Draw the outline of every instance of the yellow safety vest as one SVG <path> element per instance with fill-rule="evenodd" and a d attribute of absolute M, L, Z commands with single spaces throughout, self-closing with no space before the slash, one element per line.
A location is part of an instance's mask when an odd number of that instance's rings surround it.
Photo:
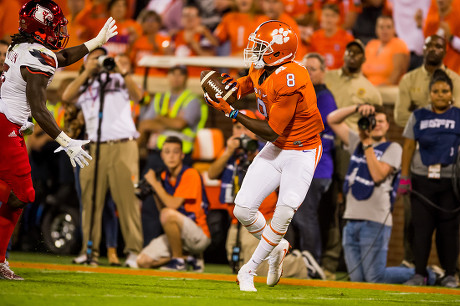
<path fill-rule="evenodd" d="M 57 124 L 61 129 L 64 128 L 64 121 L 65 109 L 61 102 L 59 102 L 54 105 L 49 103 L 46 103 L 46 106 L 48 110 L 52 113 L 55 120 L 56 120 Z M 34 120 L 33 118 L 33 123 L 36 124 L 35 118 Z"/>
<path fill-rule="evenodd" d="M 192 100 L 197 98 L 197 96 L 187 89 L 178 97 L 171 109 L 169 109 L 169 102 L 171 95 L 170 91 L 163 94 L 159 93 L 155 94 L 153 102 L 156 114 L 171 118 L 176 118 L 180 110 L 188 105 Z M 186 127 L 180 131 L 167 130 L 157 137 L 157 147 L 160 151 L 167 137 L 172 136 L 177 136 L 183 141 L 183 151 L 186 155 L 192 151 L 194 140 L 196 136 L 196 132 L 205 126 L 208 115 L 208 107 L 202 102 L 200 107 L 201 111 L 201 117 L 195 132 L 189 127 Z"/>

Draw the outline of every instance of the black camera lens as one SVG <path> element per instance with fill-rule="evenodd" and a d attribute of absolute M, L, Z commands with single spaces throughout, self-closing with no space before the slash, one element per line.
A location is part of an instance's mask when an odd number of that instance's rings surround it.
<path fill-rule="evenodd" d="M 245 135 L 244 135 L 239 138 L 240 143 L 239 148 L 240 148 L 247 152 L 253 152 L 257 151 L 258 147 L 258 141 L 251 138 Z"/>
<path fill-rule="evenodd" d="M 99 65 L 103 67 L 104 69 L 108 71 L 112 71 L 114 70 L 116 65 L 115 62 L 114 58 L 112 57 L 105 56 L 103 55 L 98 58 Z"/>
<path fill-rule="evenodd" d="M 135 189 L 135 194 L 139 199 L 143 201 L 144 200 L 150 195 L 152 195 L 154 191 L 153 190 L 149 183 L 144 178 L 140 180 L 137 185 L 135 185 L 136 191 Z"/>
<path fill-rule="evenodd" d="M 372 114 L 368 116 L 364 116 L 359 119 L 357 124 L 358 124 L 359 129 L 364 130 L 372 130 L 375 128 L 376 124 L 376 122 L 375 115 Z"/>

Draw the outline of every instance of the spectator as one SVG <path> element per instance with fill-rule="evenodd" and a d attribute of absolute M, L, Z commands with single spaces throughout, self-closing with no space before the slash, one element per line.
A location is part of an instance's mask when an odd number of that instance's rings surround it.
<path fill-rule="evenodd" d="M 128 53 L 133 43 L 142 33 L 142 28 L 137 22 L 132 19 L 128 18 L 128 2 L 125 0 L 111 0 L 107 3 L 106 14 L 112 16 L 117 22 L 117 27 L 118 35 L 110 39 L 104 46 L 108 50 L 108 54 L 112 56 L 125 53 Z M 86 10 L 78 18 L 78 22 L 82 25 L 92 30 L 102 23 L 105 19 L 101 17 L 99 18 L 92 18 L 91 13 Z"/>
<path fill-rule="evenodd" d="M 452 288 L 458 287 L 458 282 L 455 276 L 457 262 L 459 251 L 459 199 L 457 198 L 458 186 L 453 184 L 454 176 L 458 174 L 453 171 L 458 158 L 457 156 L 460 143 L 460 109 L 452 106 L 452 97 L 453 83 L 444 70 L 439 69 L 434 72 L 429 85 L 431 104 L 414 111 L 407 122 L 403 135 L 405 137 L 402 161 L 400 192 L 405 193 L 412 190 L 410 197 L 411 203 L 412 220 L 415 232 L 414 241 L 415 275 L 404 284 L 409 285 L 425 285 L 427 281 L 427 272 L 426 267 L 432 243 L 432 237 L 435 230 L 437 251 L 442 268 L 445 269 L 445 276 L 441 281 L 441 285 Z"/>
<path fill-rule="evenodd" d="M 242 57 L 244 48 L 246 47 L 249 35 L 263 22 L 268 20 L 266 16 L 258 14 L 255 0 L 235 0 L 236 6 L 236 10 L 228 13 L 224 15 L 220 23 L 215 30 L 214 34 L 222 45 L 225 41 L 230 41 L 230 56 L 238 56 Z"/>
<path fill-rule="evenodd" d="M 409 51 L 404 41 L 395 36 L 394 24 L 391 17 L 383 15 L 377 19 L 376 30 L 377 39 L 371 40 L 366 46 L 365 52 L 366 60 L 362 67 L 362 70 L 364 74 L 372 84 L 376 86 L 387 85 L 397 85 L 401 77 L 407 70 L 409 62 Z"/>
<path fill-rule="evenodd" d="M 4 40 L 0 40 L 0 73 L 4 72 L 3 71 L 3 65 L 5 61 L 6 57 L 7 49 L 8 51 L 9 44 L 8 42 Z"/>
<path fill-rule="evenodd" d="M 420 67 L 404 75 L 399 84 L 399 92 L 394 109 L 394 117 L 395 121 L 399 126 L 404 127 L 412 112 L 416 109 L 424 107 L 430 103 L 429 83 L 433 73 L 437 69 L 444 69 L 455 84 L 460 84 L 460 76 L 449 68 L 443 65 L 443 60 L 446 54 L 446 39 L 437 35 L 432 35 L 426 39 L 423 50 L 423 66 Z M 460 87 L 453 87 L 453 99 L 456 106 L 460 106 Z"/>
<path fill-rule="evenodd" d="M 71 47 L 79 45 L 91 37 L 91 32 L 85 27 L 78 23 L 78 18 L 80 13 L 84 8 L 85 0 L 67 0 L 70 15 L 68 17 L 68 22 L 67 27 L 69 35 L 69 40 L 68 45 Z M 65 68 L 67 70 L 72 70 L 74 71 L 79 70 L 83 63 L 83 60 L 80 60 L 72 65 Z"/>
<path fill-rule="evenodd" d="M 183 164 L 184 156 L 181 139 L 171 135 L 164 142 L 161 153 L 161 158 L 166 165 L 167 169 L 161 173 L 161 179 L 157 178 L 151 168 L 144 176 L 146 181 L 152 188 L 156 204 L 160 213 L 160 221 L 165 233 L 151 241 L 142 251 L 137 260 L 139 267 L 146 268 L 161 267 L 162 270 L 170 270 L 181 271 L 186 270 L 185 261 L 196 271 L 202 272 L 205 264 L 200 260 L 202 253 L 211 242 L 208 227 L 206 222 L 207 200 L 202 181 L 198 171 Z"/>
<path fill-rule="evenodd" d="M 362 10 L 362 1 L 355 1 L 321 0 L 313 0 L 314 3 L 313 6 L 315 18 L 317 19 L 319 24 L 321 24 L 321 20 L 323 15 L 322 10 L 327 6 L 332 4 L 337 5 L 339 12 L 339 20 L 338 25 L 342 28 L 346 30 L 350 30 L 355 23 L 358 15 Z M 311 2 L 310 0 L 306 2 Z"/>
<path fill-rule="evenodd" d="M 338 6 L 335 4 L 328 4 L 323 7 L 321 11 L 321 18 L 320 29 L 314 32 L 310 41 L 310 51 L 320 53 L 325 59 L 326 65 L 328 69 L 339 69 L 343 64 L 344 54 L 347 44 L 353 41 L 353 36 L 339 26 L 340 14 Z"/>
<path fill-rule="evenodd" d="M 155 11 L 161 16 L 163 23 L 165 29 L 169 36 L 171 36 L 178 31 L 181 27 L 181 14 L 183 6 L 185 1 L 181 0 L 150 0 L 145 8 L 149 10 Z"/>
<path fill-rule="evenodd" d="M 169 89 L 163 93 L 157 93 L 152 97 L 152 101 L 140 118 L 139 128 L 140 136 L 138 140 L 138 144 L 141 152 L 148 150 L 147 162 L 142 173 L 146 173 L 148 169 L 152 169 L 156 171 L 164 170 L 165 166 L 161 158 L 160 152 L 164 141 L 170 134 L 175 135 L 182 139 L 182 146 L 185 156 L 183 162 L 185 165 L 190 166 L 192 162 L 191 154 L 193 149 L 194 140 L 199 129 L 203 128 L 206 122 L 208 114 L 208 110 L 206 106 L 197 96 L 187 89 L 188 72 L 186 66 L 175 66 L 170 68 L 168 73 Z M 158 212 L 152 197 L 148 197 L 143 201 L 142 210 L 142 214 L 145 240 L 149 241 L 162 233 L 161 227 L 158 221 Z M 140 155 L 145 156 L 147 152 Z"/>
<path fill-rule="evenodd" d="M 193 5 L 187 5 L 183 7 L 181 21 L 182 29 L 173 36 L 173 41 L 174 55 L 180 57 L 214 55 L 214 47 L 218 47 L 219 44 L 217 40 L 205 26 L 201 24 L 200 12 L 197 6 Z M 206 69 L 202 67 L 189 67 L 188 70 L 190 76 L 195 77 L 199 77 L 202 70 Z"/>
<path fill-rule="evenodd" d="M 410 51 L 410 58 L 409 71 L 419 67 L 423 64 L 423 58 L 424 38 L 422 29 L 423 25 L 423 21 L 427 15 L 431 0 L 389 0 L 387 1 L 392 7 L 393 18 L 397 36 L 405 42 Z"/>
<path fill-rule="evenodd" d="M 355 38 L 359 39 L 366 45 L 371 39 L 375 39 L 376 35 L 375 31 L 377 19 L 379 17 L 386 12 L 386 5 L 389 3 L 385 0 L 362 0 L 362 9 L 357 16 L 356 21 L 352 28 L 352 33 Z"/>
<path fill-rule="evenodd" d="M 336 104 L 339 109 L 352 105 L 363 104 L 381 105 L 382 101 L 379 91 L 361 74 L 361 67 L 365 60 L 364 50 L 364 46 L 359 40 L 355 40 L 347 44 L 344 59 L 344 64 L 342 68 L 326 72 L 325 79 L 325 83 L 333 95 L 335 99 Z M 341 249 L 341 245 L 339 221 L 341 208 L 344 204 L 345 197 L 341 192 L 345 176 L 349 165 L 350 155 L 342 146 L 344 145 L 339 141 L 336 141 L 335 146 L 334 173 L 333 175 L 334 179 L 331 187 L 332 191 L 331 211 L 335 211 L 334 218 L 329 225 L 327 243 L 323 250 L 322 258 L 321 262 L 324 268 L 324 271 L 328 279 L 334 279 L 336 270 L 338 266 Z M 345 121 L 349 128 L 356 130 L 359 115 L 355 114 L 346 118 Z"/>
<path fill-rule="evenodd" d="M 200 15 L 202 20 L 202 24 L 208 28 L 209 30 L 214 31 L 217 26 L 220 22 L 223 15 L 232 9 L 231 8 L 234 0 L 188 0 L 187 2 L 190 4 L 194 4 L 198 6 L 201 13 Z"/>
<path fill-rule="evenodd" d="M 299 28 L 296 21 L 290 16 L 285 12 L 285 7 L 283 1 L 285 0 L 262 0 L 261 3 L 263 13 L 271 20 L 278 20 L 283 22 L 289 25 L 293 30 L 296 34 L 299 41 L 298 49 L 296 53 L 296 60 L 301 61 L 306 52 L 306 48 L 304 44 L 300 44 L 300 33 Z"/>
<path fill-rule="evenodd" d="M 172 53 L 170 42 L 170 37 L 160 31 L 162 24 L 161 17 L 154 11 L 142 10 L 139 16 L 138 20 L 143 30 L 142 36 L 137 39 L 133 45 L 130 54 L 130 58 L 135 70 L 135 74 L 145 75 L 145 67 L 136 66 L 137 64 L 145 55 L 167 55 Z M 150 67 L 148 71 L 150 76 L 164 76 L 168 73 L 165 69 Z"/>
<path fill-rule="evenodd" d="M 367 103 L 375 105 L 382 105 L 382 100 L 380 94 L 376 88 L 362 75 L 361 68 L 365 60 L 365 48 L 361 41 L 357 40 L 349 42 L 346 46 L 346 50 L 344 56 L 344 65 L 339 69 L 326 72 L 325 79 L 325 83 L 334 96 L 338 109 L 346 106 Z M 350 128 L 356 130 L 356 124 L 360 116 L 356 115 L 348 117 L 345 121 Z"/>
<path fill-rule="evenodd" d="M 100 151 L 99 156 L 90 166 L 81 170 L 80 176 L 83 210 L 82 214 L 83 244 L 80 256 L 86 256 L 88 239 L 92 241 L 92 255 L 91 260 L 94 265 L 98 265 L 99 248 L 101 233 L 101 217 L 107 192 L 109 189 L 117 208 L 119 215 L 121 229 L 125 243 L 125 252 L 128 256 L 124 264 L 130 267 L 137 267 L 136 258 L 142 247 L 142 238 L 140 218 L 140 211 L 137 200 L 134 194 L 134 185 L 138 178 L 138 151 L 135 139 L 138 135 L 132 118 L 129 98 L 138 102 L 142 97 L 142 90 L 134 81 L 130 71 L 129 61 L 123 60 L 120 55 L 115 58 L 115 69 L 111 72 L 105 71 L 98 63 L 98 57 L 108 54 L 104 48 L 97 48 L 89 54 L 85 62 L 83 72 L 68 86 L 63 95 L 63 100 L 70 101 L 77 97 L 77 104 L 83 109 L 88 137 L 91 141 L 90 150 L 94 155 L 98 146 Z M 95 183 L 95 171 L 97 163 L 97 180 Z"/>
<path fill-rule="evenodd" d="M 11 36 L 17 32 L 18 28 L 18 21 L 19 21 L 17 13 L 21 10 L 21 5 L 17 1 L 5 0 L 0 0 L 0 7 L 2 8 L 0 11 L 0 39 L 11 43 Z"/>
<path fill-rule="evenodd" d="M 436 34 L 445 38 L 449 43 L 446 48 L 446 55 L 444 59 L 444 64 L 457 73 L 460 73 L 460 20 L 458 17 L 460 14 L 460 0 L 432 0 L 424 25 L 423 30 L 425 37 L 426 37 Z"/>
<path fill-rule="evenodd" d="M 328 116 L 328 122 L 335 133 L 347 146 L 352 157 L 344 186 L 347 202 L 344 217 L 347 221 L 343 231 L 343 246 L 346 265 L 351 281 L 356 282 L 389 283 L 401 284 L 408 280 L 415 274 L 414 270 L 406 267 L 386 267 L 388 247 L 392 226 L 392 218 L 391 214 L 392 202 L 393 179 L 401 164 L 401 147 L 398 143 L 386 141 L 386 133 L 389 128 L 389 123 L 383 108 L 369 105 L 352 105 L 336 110 Z M 375 126 L 370 123 L 366 126 L 360 125 L 358 133 L 351 129 L 344 122 L 345 118 L 356 113 L 368 118 L 374 114 Z"/>
<path fill-rule="evenodd" d="M 326 70 L 325 61 L 323 57 L 317 53 L 309 53 L 304 58 L 303 63 L 308 71 L 316 93 L 317 103 L 325 128 L 321 135 L 323 150 L 322 157 L 317 166 L 308 192 L 302 204 L 299 208 L 293 219 L 292 223 L 298 231 L 300 247 L 299 248 L 310 263 L 309 273 L 311 278 L 316 278 L 325 279 L 324 273 L 319 264 L 321 257 L 322 246 L 318 212 L 319 205 L 322 197 L 328 190 L 332 182 L 333 166 L 333 162 L 334 134 L 327 123 L 326 119 L 328 114 L 337 109 L 333 95 L 327 88 L 324 82 L 324 78 Z"/>

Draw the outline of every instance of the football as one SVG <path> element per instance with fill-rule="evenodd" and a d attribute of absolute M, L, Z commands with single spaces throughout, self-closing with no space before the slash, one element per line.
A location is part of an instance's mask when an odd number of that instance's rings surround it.
<path fill-rule="evenodd" d="M 219 72 L 211 70 L 205 70 L 201 72 L 200 80 L 202 89 L 209 94 L 212 99 L 217 94 L 221 95 L 223 99 L 231 105 L 237 100 L 237 92 L 234 87 L 234 89 L 226 90 L 225 86 L 222 82 L 223 78 Z"/>

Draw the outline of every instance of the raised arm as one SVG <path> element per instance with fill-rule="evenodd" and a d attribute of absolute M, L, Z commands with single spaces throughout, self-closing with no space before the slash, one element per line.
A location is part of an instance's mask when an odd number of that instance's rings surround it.
<path fill-rule="evenodd" d="M 111 17 L 109 17 L 105 24 L 96 37 L 88 41 L 81 45 L 75 47 L 67 48 L 56 53 L 57 58 L 59 67 L 64 67 L 72 64 L 76 62 L 85 56 L 89 52 L 101 46 L 107 42 L 110 38 L 118 34 L 116 31 L 117 27 L 115 24 L 115 20 Z"/>

